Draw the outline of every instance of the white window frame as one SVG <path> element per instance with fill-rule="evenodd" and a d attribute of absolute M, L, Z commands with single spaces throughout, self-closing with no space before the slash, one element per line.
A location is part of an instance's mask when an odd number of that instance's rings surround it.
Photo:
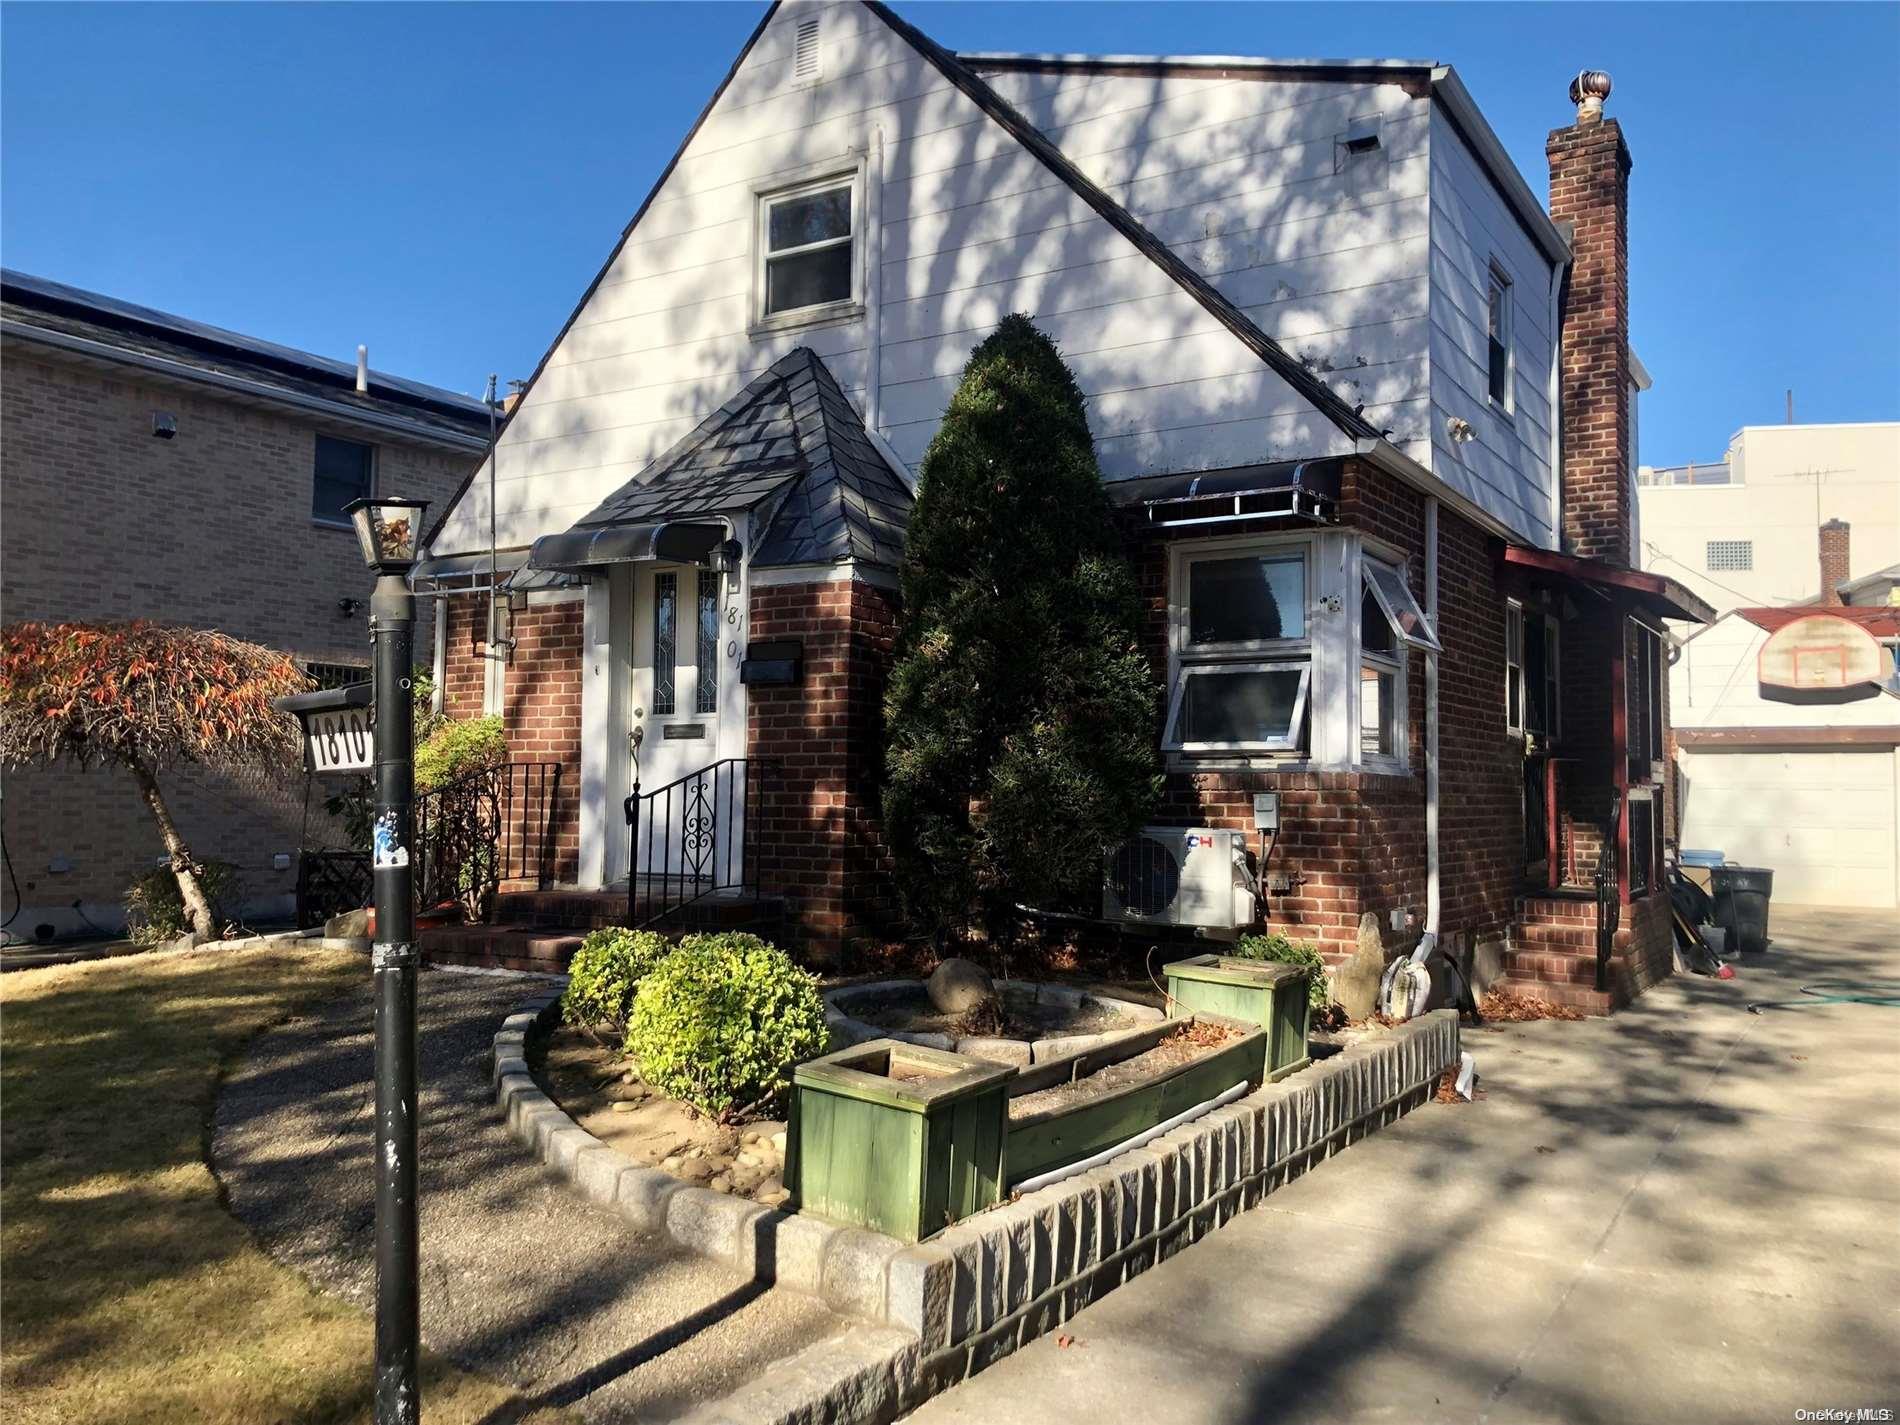
<path fill-rule="evenodd" d="M 1486 310 L 1485 388 L 1488 401 L 1494 411 L 1508 417 L 1514 415 L 1515 369 L 1513 278 L 1494 256 L 1487 265 Z M 1493 308 L 1498 312 L 1498 340 L 1505 352 L 1504 391 L 1501 398 L 1491 390 L 1489 341 Z"/>
<path fill-rule="evenodd" d="M 1293 660 L 1259 661 L 1194 660 L 1185 664 L 1174 679 L 1164 731 L 1164 750 L 1191 754 L 1209 752 L 1223 753 L 1261 751 L 1285 753 L 1300 751 L 1312 673 L 1311 658 Z M 1185 741 L 1172 737 L 1189 679 L 1201 675 L 1245 672 L 1264 673 L 1294 671 L 1300 674 L 1287 735 L 1283 738 L 1243 742 Z"/>
<path fill-rule="evenodd" d="M 1384 771 L 1409 769 L 1410 738 L 1409 667 L 1411 649 L 1442 653 L 1434 628 L 1412 594 L 1403 566 L 1364 550 L 1360 559 L 1362 597 L 1356 606 L 1360 612 L 1356 629 L 1358 656 L 1355 668 L 1359 681 L 1355 694 L 1354 750 L 1357 761 Z M 1365 747 L 1364 671 L 1369 667 L 1392 678 L 1391 715 L 1394 747 L 1392 751 L 1368 751 Z M 1394 647 L 1390 653 L 1366 647 L 1363 602 L 1369 596 L 1392 632 Z M 1392 576 L 1396 587 L 1388 591 L 1374 575 L 1375 568 Z M 1405 616 L 1415 621 L 1415 628 L 1407 630 Z"/>
<path fill-rule="evenodd" d="M 1517 599 L 1506 600 L 1505 639 L 1505 708 L 1507 732 L 1513 736 L 1524 737 L 1527 711 L 1524 672 L 1524 645 L 1525 625 L 1523 605 Z M 1517 696 L 1516 715 L 1512 713 L 1511 696 L 1514 691 Z"/>
<path fill-rule="evenodd" d="M 1229 538 L 1179 543 L 1171 548 L 1169 700 L 1163 728 L 1163 751 L 1191 755 L 1213 754 L 1245 757 L 1260 753 L 1278 759 L 1305 757 L 1311 750 L 1312 734 L 1306 723 L 1316 657 L 1314 620 L 1319 600 L 1315 597 L 1320 564 L 1312 535 Z M 1296 557 L 1301 561 L 1305 605 L 1301 610 L 1302 636 L 1293 639 L 1224 641 L 1212 644 L 1190 645 L 1191 612 L 1189 598 L 1192 565 L 1204 561 L 1251 557 Z M 1287 738 L 1235 743 L 1181 742 L 1172 737 L 1188 677 L 1208 668 L 1255 672 L 1302 670 L 1293 718 Z"/>
<path fill-rule="evenodd" d="M 853 319 L 863 314 L 868 219 L 864 165 L 820 167 L 796 181 L 757 191 L 754 196 L 752 274 L 752 329 L 754 334 Z M 825 250 L 847 244 L 851 250 L 851 291 L 845 299 L 767 313 L 767 259 Z M 851 225 L 847 236 L 774 252 L 769 249 L 769 218 L 774 205 L 842 187 L 851 189 Z"/>

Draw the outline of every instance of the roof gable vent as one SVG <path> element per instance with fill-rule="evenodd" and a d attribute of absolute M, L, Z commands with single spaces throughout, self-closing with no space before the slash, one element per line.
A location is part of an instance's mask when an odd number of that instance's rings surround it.
<path fill-rule="evenodd" d="M 820 20 L 816 18 L 800 20 L 797 26 L 792 69 L 792 76 L 795 81 L 816 80 L 820 74 L 820 55 L 819 46 Z"/>

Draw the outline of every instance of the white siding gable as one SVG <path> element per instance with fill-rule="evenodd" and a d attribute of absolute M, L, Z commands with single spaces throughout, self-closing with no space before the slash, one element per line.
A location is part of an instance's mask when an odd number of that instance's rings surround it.
<path fill-rule="evenodd" d="M 913 469 L 927 446 L 969 351 L 1009 311 L 1027 311 L 1061 346 L 1085 393 L 1104 471 L 1110 478 L 1348 452 L 1343 434 L 875 15 L 855 4 L 786 3 L 770 22 L 553 350 L 505 429 L 496 452 L 500 546 L 514 548 L 570 526 L 772 362 L 800 344 L 815 349 L 862 411 L 876 388 L 876 425 Z M 863 231 L 872 314 L 792 331 L 749 331 L 757 193 L 786 180 L 880 163 L 868 176 Z M 473 479 L 431 548 L 438 556 L 487 547 L 487 470 Z M 799 21 L 821 19 L 817 80 L 794 78 L 793 59 Z M 1133 172 L 1121 186 L 1158 205 L 1168 181 Z M 874 383 L 869 354 L 874 329 L 879 353 Z"/>
<path fill-rule="evenodd" d="M 1529 237 L 1442 108 L 1434 108 L 1431 127 L 1430 260 L 1431 467 L 1439 477 L 1540 547 L 1557 548 L 1552 460 L 1552 264 Z M 1498 411 L 1489 398 L 1487 300 L 1490 268 L 1494 262 L 1510 279 L 1513 367 L 1511 412 Z M 1449 422 L 1455 417 L 1470 423 L 1475 437 L 1464 444 L 1452 441 Z"/>

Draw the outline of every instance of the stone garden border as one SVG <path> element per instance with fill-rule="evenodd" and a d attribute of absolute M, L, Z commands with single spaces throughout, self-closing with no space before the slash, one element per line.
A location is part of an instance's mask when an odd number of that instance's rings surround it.
<path fill-rule="evenodd" d="M 1204 1236 L 1311 1166 L 1431 1098 L 1441 1074 L 1460 1060 L 1457 1013 L 1441 1009 L 1354 1045 L 1092 1169 L 960 1222 L 918 1246 L 685 1184 L 662 1169 L 642 1167 L 587 1133 L 534 1084 L 526 1060 L 526 1036 L 558 1013 L 558 989 L 525 1001 L 494 1036 L 493 1080 L 500 1109 L 516 1139 L 589 1198 L 648 1230 L 764 1281 L 816 1294 L 838 1312 L 872 1324 L 792 1358 L 790 1375 L 778 1371 L 695 1415 L 693 1420 L 744 1425 L 814 1418 L 879 1425 L 1067 1320 L 1103 1294 Z"/>
<path fill-rule="evenodd" d="M 1165 1012 L 1139 1002 L 1050 983 L 1009 979 L 994 982 L 998 993 L 1026 995 L 1035 1002 L 1078 1008 L 1093 1003 L 1122 1015 L 1129 1023 L 1113 1031 L 1051 1036 L 1033 1042 L 980 1036 L 953 1037 L 942 1033 L 881 1028 L 852 1016 L 847 1009 L 854 1001 L 903 991 L 922 992 L 924 980 L 898 978 L 847 984 L 823 991 L 827 1023 L 835 1048 L 886 1038 L 996 1062 L 1017 1063 L 1027 1066 L 1100 1046 L 1130 1028 L 1163 1021 Z"/>

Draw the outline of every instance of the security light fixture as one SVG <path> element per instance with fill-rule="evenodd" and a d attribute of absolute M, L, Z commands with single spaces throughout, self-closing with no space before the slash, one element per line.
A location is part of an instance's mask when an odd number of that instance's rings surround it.
<path fill-rule="evenodd" d="M 343 512 L 352 520 L 367 566 L 379 574 L 403 574 L 415 563 L 424 513 L 429 502 L 396 498 L 359 498 L 346 505 Z"/>

